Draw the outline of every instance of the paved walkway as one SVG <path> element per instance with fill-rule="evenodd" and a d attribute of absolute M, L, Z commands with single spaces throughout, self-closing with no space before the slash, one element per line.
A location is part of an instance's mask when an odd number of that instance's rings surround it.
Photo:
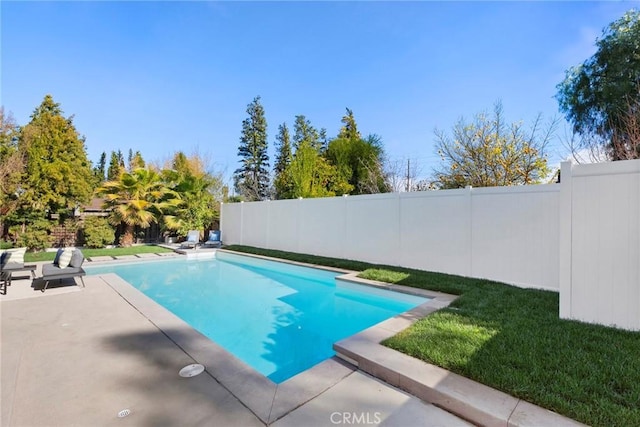
<path fill-rule="evenodd" d="M 49 288 L 45 293 L 32 289 L 30 279 L 14 280 L 6 296 L 0 296 L 0 309 L 2 333 L 1 367 L 0 426 L 85 426 L 89 425 L 174 426 L 256 426 L 265 425 L 257 416 L 207 372 L 192 378 L 178 377 L 179 369 L 196 361 L 102 280 L 94 276 L 86 276 L 86 288 L 69 285 Z M 272 423 L 278 427 L 353 425 L 414 426 L 465 426 L 465 422 L 438 408 L 358 371 L 354 371 L 312 399 Z M 119 418 L 118 413 L 126 408 L 131 412 L 127 417 Z"/>

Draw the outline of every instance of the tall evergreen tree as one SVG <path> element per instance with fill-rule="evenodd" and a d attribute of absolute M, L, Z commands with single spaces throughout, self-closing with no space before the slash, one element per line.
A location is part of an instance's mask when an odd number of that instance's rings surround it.
<path fill-rule="evenodd" d="M 27 155 L 26 172 L 23 182 L 27 204 L 26 209 L 44 211 L 51 213 L 61 213 L 72 209 L 88 200 L 92 191 L 92 173 L 83 141 L 73 125 L 72 118 L 65 118 L 59 105 L 50 95 L 46 95 L 42 103 L 35 110 L 31 117 L 31 121 L 22 129 L 20 141 L 21 150 Z"/>
<path fill-rule="evenodd" d="M 324 154 L 328 146 L 328 141 L 326 128 L 321 128 L 319 132 L 319 137 L 321 145 L 321 150 Z"/>
<path fill-rule="evenodd" d="M 106 175 L 105 177 L 106 169 L 106 152 L 103 151 L 101 155 L 97 165 L 93 168 L 93 172 L 97 183 L 100 184 L 105 181 Z"/>
<path fill-rule="evenodd" d="M 124 170 L 124 169 L 121 163 L 121 153 L 119 150 L 118 152 L 112 151 L 111 153 L 109 165 L 107 173 L 107 181 L 113 181 L 118 180 L 119 176 Z M 117 154 L 120 153 L 120 156 Z"/>
<path fill-rule="evenodd" d="M 285 122 L 284 124 L 279 125 L 276 146 L 276 159 L 274 167 L 274 179 L 275 195 L 276 199 L 281 199 L 286 197 L 286 194 L 289 194 L 291 189 L 291 180 L 289 168 L 292 161 L 292 154 L 289 130 Z"/>
<path fill-rule="evenodd" d="M 145 168 L 146 165 L 144 160 L 140 152 L 141 151 L 136 151 L 132 156 L 132 157 L 129 163 L 129 169 L 132 171 L 136 169 L 143 168 Z"/>
<path fill-rule="evenodd" d="M 238 153 L 241 158 L 241 166 L 234 172 L 234 179 L 236 191 L 249 201 L 262 200 L 267 198 L 269 193 L 269 158 L 267 152 L 267 124 L 263 107 L 260 102 L 260 96 L 257 96 L 247 107 L 248 118 L 242 121 L 242 131 Z"/>
<path fill-rule="evenodd" d="M 319 152 L 322 148 L 322 143 L 320 134 L 317 129 L 312 126 L 310 121 L 303 115 L 299 115 L 295 117 L 294 127 L 293 146 L 297 150 L 304 141 L 308 142 L 310 147 L 314 148 Z"/>
<path fill-rule="evenodd" d="M 128 172 L 131 172 L 132 170 L 132 166 L 134 154 L 132 148 L 129 148 L 128 152 L 127 163 L 127 168 Z"/>
<path fill-rule="evenodd" d="M 121 150 L 118 150 L 117 155 L 118 162 L 119 166 L 122 170 L 125 170 L 125 163 L 123 154 Z"/>
<path fill-rule="evenodd" d="M 338 138 L 346 139 L 350 141 L 354 141 L 362 137 L 357 129 L 357 125 L 353 113 L 353 111 L 346 107 L 346 114 L 341 121 L 344 125 L 341 129 L 338 135 Z"/>

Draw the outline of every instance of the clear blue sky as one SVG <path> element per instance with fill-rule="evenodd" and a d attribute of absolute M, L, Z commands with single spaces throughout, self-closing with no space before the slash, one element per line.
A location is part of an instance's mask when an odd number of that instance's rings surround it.
<path fill-rule="evenodd" d="M 102 151 L 139 149 L 147 160 L 162 161 L 179 149 L 189 153 L 196 149 L 209 156 L 215 169 L 229 178 L 238 165 L 237 148 L 247 104 L 260 94 L 268 123 L 271 165 L 277 126 L 285 121 L 291 128 L 296 115 L 305 114 L 316 128 L 326 127 L 329 137 L 337 135 L 346 106 L 353 110 L 361 133 L 381 135 L 388 157 L 418 162 L 425 177 L 439 161 L 434 152 L 434 128 L 449 129 L 461 115 L 468 118 L 502 100 L 507 120 L 530 122 L 540 111 L 547 119 L 559 114 L 554 94 L 567 69 L 595 53 L 594 43 L 604 27 L 630 9 L 640 7 L 638 2 L 151 2 L 1 2 L 2 29 L 1 102 L 22 126 L 47 94 L 51 94 L 85 137 L 90 160 L 97 161 Z M 554 163 L 566 154 L 557 140 L 549 152 Z"/>

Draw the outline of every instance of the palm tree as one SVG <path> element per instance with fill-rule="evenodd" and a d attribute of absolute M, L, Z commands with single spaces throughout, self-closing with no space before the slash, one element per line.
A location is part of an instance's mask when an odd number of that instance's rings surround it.
<path fill-rule="evenodd" d="M 178 231 L 179 233 L 184 234 L 189 230 L 202 230 L 219 217 L 219 208 L 213 193 L 219 186 L 220 180 L 208 174 L 201 174 L 197 176 L 190 174 L 180 174 L 174 171 L 163 171 L 165 175 L 165 181 L 172 183 L 172 187 L 180 201 L 176 200 L 175 208 L 171 209 L 173 216 L 165 216 L 165 223 L 167 228 Z"/>
<path fill-rule="evenodd" d="M 112 208 L 111 221 L 114 225 L 124 224 L 124 233 L 119 243 L 123 246 L 131 246 L 134 240 L 134 227 L 139 226 L 144 228 L 148 227 L 153 223 L 157 223 L 162 217 L 165 210 L 176 205 L 176 194 L 166 186 L 158 173 L 153 170 L 140 168 L 129 173 L 125 172 L 121 173 L 118 179 L 104 183 L 96 192 L 105 197 L 105 208 Z"/>

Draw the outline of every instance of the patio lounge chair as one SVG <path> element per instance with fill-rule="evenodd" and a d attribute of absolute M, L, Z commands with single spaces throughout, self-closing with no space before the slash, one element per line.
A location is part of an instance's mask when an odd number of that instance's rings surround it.
<path fill-rule="evenodd" d="M 51 264 L 44 265 L 42 271 L 42 280 L 46 283 L 41 290 L 43 293 L 47 288 L 50 281 L 67 279 L 71 278 L 80 277 L 83 288 L 85 286 L 83 278 L 87 273 L 81 267 L 84 261 L 84 256 L 79 249 L 71 250 L 68 249 L 64 250 L 59 250 L 53 263 Z M 72 256 L 68 256 L 69 252 Z"/>
<path fill-rule="evenodd" d="M 36 265 L 24 265 L 24 256 L 27 248 L 16 248 L 14 249 L 9 249 L 1 252 L 0 257 L 0 293 L 6 295 L 7 287 L 11 285 L 12 278 L 12 274 L 18 272 L 30 272 L 32 277 L 35 277 Z"/>
<path fill-rule="evenodd" d="M 219 247 L 222 245 L 221 238 L 221 234 L 220 230 L 210 230 L 209 232 L 209 236 L 208 240 L 203 243 L 203 247 Z"/>
<path fill-rule="evenodd" d="M 183 248 L 197 248 L 197 246 L 199 242 L 199 237 L 200 235 L 198 230 L 190 230 L 187 235 L 187 239 L 183 242 L 182 243 L 180 247 Z"/>

